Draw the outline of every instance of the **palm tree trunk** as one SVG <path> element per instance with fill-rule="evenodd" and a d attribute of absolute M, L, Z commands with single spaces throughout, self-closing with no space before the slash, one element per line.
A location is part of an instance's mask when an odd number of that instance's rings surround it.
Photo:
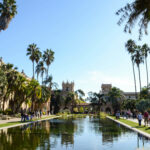
<path fill-rule="evenodd" d="M 38 82 L 38 78 L 39 74 L 37 72 L 37 80 Z"/>
<path fill-rule="evenodd" d="M 149 82 L 148 73 L 148 67 L 147 62 L 147 58 L 145 57 L 146 70 L 147 76 L 147 89 L 148 87 Z"/>
<path fill-rule="evenodd" d="M 42 74 L 42 86 L 43 84 L 43 72 Z"/>
<path fill-rule="evenodd" d="M 49 64 L 47 67 L 47 76 L 48 78 L 49 68 Z"/>
<path fill-rule="evenodd" d="M 133 73 L 134 79 L 135 91 L 135 95 L 137 99 L 137 92 L 136 79 L 135 72 L 133 59 L 132 61 Z"/>
<path fill-rule="evenodd" d="M 141 79 L 140 70 L 140 66 L 138 65 L 139 78 L 140 90 L 141 93 Z"/>
<path fill-rule="evenodd" d="M 34 78 L 34 60 L 33 62 L 33 80 Z"/>

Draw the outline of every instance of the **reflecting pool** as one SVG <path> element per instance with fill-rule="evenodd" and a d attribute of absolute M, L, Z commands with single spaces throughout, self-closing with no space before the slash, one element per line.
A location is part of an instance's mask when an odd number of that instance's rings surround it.
<path fill-rule="evenodd" d="M 0 130 L 0 150 L 150 150 L 150 142 L 149 140 L 126 128 L 107 119 L 100 119 L 96 117 L 92 117 L 86 116 L 88 117 L 72 119 L 74 118 L 62 119 L 55 119 L 32 124 L 20 127 L 11 128 L 3 130 Z"/>

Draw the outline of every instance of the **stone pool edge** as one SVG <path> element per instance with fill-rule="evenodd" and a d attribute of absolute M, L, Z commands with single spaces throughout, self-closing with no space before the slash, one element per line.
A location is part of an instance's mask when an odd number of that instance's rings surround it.
<path fill-rule="evenodd" d="M 21 126 L 30 124 L 43 121 L 49 120 L 57 118 L 62 117 L 62 115 L 58 116 L 56 116 L 49 118 L 42 119 L 40 120 L 34 121 L 23 123 L 18 124 L 14 125 L 12 125 L 4 127 L 0 127 L 0 130 L 11 128 Z"/>
<path fill-rule="evenodd" d="M 130 126 L 126 124 L 112 118 L 108 116 L 106 118 L 110 119 L 111 120 L 124 126 L 128 128 L 129 128 L 129 129 L 141 134 L 142 135 L 150 139 L 150 134 L 144 132 Z"/>

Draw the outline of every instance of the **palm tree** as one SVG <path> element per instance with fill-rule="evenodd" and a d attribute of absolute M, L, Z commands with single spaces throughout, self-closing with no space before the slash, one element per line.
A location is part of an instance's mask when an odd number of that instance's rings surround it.
<path fill-rule="evenodd" d="M 27 49 L 27 54 L 26 55 L 30 57 L 28 58 L 32 61 L 33 65 L 33 80 L 34 78 L 34 72 L 35 74 L 34 69 L 34 63 L 35 61 L 38 62 L 40 57 L 40 53 L 39 49 L 36 44 L 32 43 L 34 44 L 30 44 Z"/>
<path fill-rule="evenodd" d="M 44 73 L 46 72 L 46 67 L 45 69 L 44 63 L 45 62 L 41 61 L 37 64 L 36 69 L 37 70 L 38 70 L 40 74 L 41 72 L 42 82 L 42 86 L 43 84 Z"/>
<path fill-rule="evenodd" d="M 83 98 L 85 95 L 84 91 L 80 89 L 76 90 L 75 92 L 81 101 L 82 99 L 83 101 Z"/>
<path fill-rule="evenodd" d="M 147 62 L 148 52 L 150 52 L 150 49 L 147 44 L 144 44 L 141 49 L 143 55 L 145 60 L 146 69 L 147 77 L 147 89 L 148 87 L 149 82 L 148 75 L 148 67 Z"/>
<path fill-rule="evenodd" d="M 47 49 L 45 52 L 44 50 L 43 59 L 47 66 L 47 75 L 48 77 L 49 67 L 54 60 L 54 51 L 50 50 L 52 49 Z"/>
<path fill-rule="evenodd" d="M 56 89 L 58 88 L 58 84 L 55 82 L 53 82 L 53 77 L 51 76 L 49 76 L 42 82 L 45 83 L 46 86 L 47 84 L 50 90 L 50 94 L 53 87 Z"/>
<path fill-rule="evenodd" d="M 88 99 L 91 103 L 93 106 L 93 108 L 96 104 L 98 107 L 98 111 L 97 109 L 98 113 L 101 109 L 101 106 L 106 103 L 106 100 L 104 94 L 96 93 L 97 92 L 92 93 L 94 92 L 89 92 L 88 95 Z"/>
<path fill-rule="evenodd" d="M 143 29 L 146 35 L 147 33 L 148 24 L 150 20 L 150 1 L 148 0 L 135 0 L 129 4 L 129 3 L 125 6 L 117 11 L 116 13 L 117 15 L 121 15 L 120 20 L 119 18 L 118 24 L 121 25 L 127 18 L 127 21 L 124 28 L 124 31 L 127 32 L 131 33 L 131 31 L 137 21 L 140 21 L 138 22 L 139 28 L 139 37 L 140 39 L 143 33 Z"/>
<path fill-rule="evenodd" d="M 42 57 L 42 53 L 38 50 L 36 51 L 36 55 L 35 59 L 36 65 L 38 64 L 41 57 Z M 37 73 L 37 80 L 38 82 L 38 78 L 40 71 L 39 70 L 34 71 Z"/>
<path fill-rule="evenodd" d="M 7 29 L 9 24 L 12 19 L 13 18 L 14 18 L 17 13 L 16 0 L 3 0 L 3 2 L 0 2 L 0 32 L 1 30 L 5 30 Z"/>
<path fill-rule="evenodd" d="M 134 82 L 135 88 L 135 94 L 137 98 L 137 92 L 136 81 L 135 70 L 134 66 L 135 62 L 134 64 L 134 59 L 133 55 L 135 52 L 136 45 L 134 41 L 130 39 L 130 41 L 129 39 L 125 45 L 126 48 L 128 52 L 131 56 L 131 59 L 133 71 Z"/>
<path fill-rule="evenodd" d="M 133 60 L 136 64 L 138 69 L 139 77 L 140 91 L 141 93 L 141 81 L 140 68 L 140 64 L 144 62 L 143 59 L 143 57 L 141 53 L 141 46 L 137 46 L 136 51 L 135 49 L 135 54 L 133 56 Z"/>

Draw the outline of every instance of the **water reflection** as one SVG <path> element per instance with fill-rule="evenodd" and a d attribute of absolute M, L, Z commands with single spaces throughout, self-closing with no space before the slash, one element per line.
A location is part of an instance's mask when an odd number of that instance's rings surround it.
<path fill-rule="evenodd" d="M 38 123 L 31 124 L 20 127 L 13 128 L 2 130 L 0 130 L 0 150 L 57 150 L 61 150 L 65 149 L 76 150 L 80 149 L 84 150 L 99 149 L 120 150 L 120 145 L 122 150 L 145 150 L 150 149 L 150 141 L 146 138 L 139 134 L 138 135 L 134 132 L 115 123 L 107 119 L 100 119 L 96 117 L 87 117 L 85 118 L 81 118 L 73 119 L 75 118 L 65 119 L 54 119 L 49 121 L 45 121 Z"/>

